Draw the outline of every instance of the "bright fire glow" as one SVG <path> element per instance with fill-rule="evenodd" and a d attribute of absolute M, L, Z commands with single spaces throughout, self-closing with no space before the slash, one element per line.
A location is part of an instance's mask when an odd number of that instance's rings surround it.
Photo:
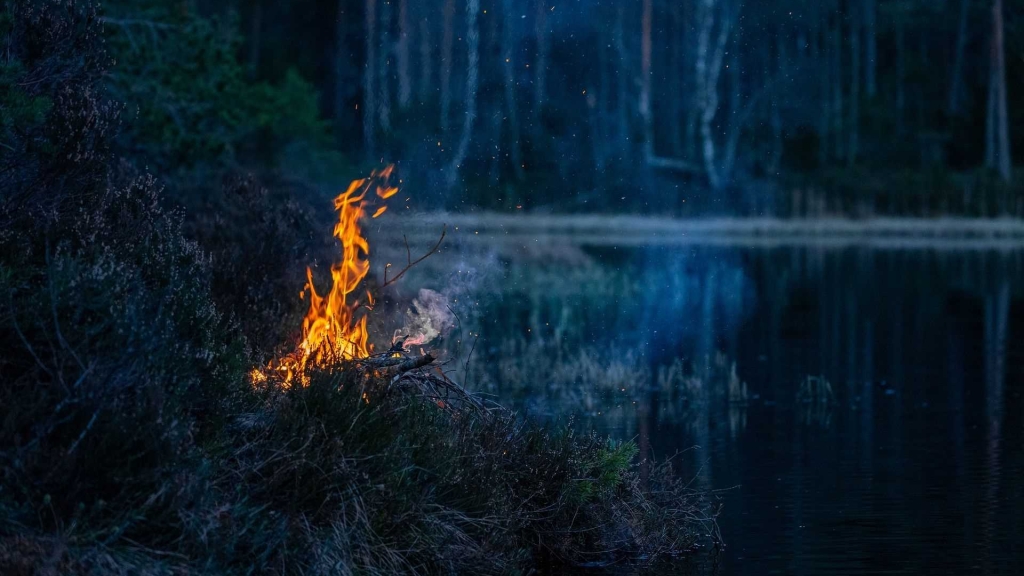
<path fill-rule="evenodd" d="M 375 171 L 367 178 L 353 181 L 345 192 L 335 198 L 334 205 L 339 217 L 332 234 L 342 244 L 342 258 L 331 266 L 332 288 L 324 295 L 319 294 L 314 284 L 312 270 L 307 267 L 307 282 L 302 293 L 309 292 L 309 309 L 303 321 L 302 338 L 294 352 L 280 359 L 274 369 L 285 372 L 285 382 L 290 383 L 297 377 L 300 382 L 305 382 L 305 370 L 308 365 L 323 367 L 338 359 L 364 358 L 372 354 L 372 344 L 368 343 L 367 319 L 365 315 L 356 318 L 360 302 L 350 297 L 370 271 L 369 246 L 359 222 L 373 209 L 372 218 L 380 216 L 387 209 L 381 202 L 395 195 L 399 188 L 390 185 L 393 165 L 379 171 Z M 251 376 L 254 385 L 267 379 L 262 372 L 254 370 Z M 372 308 L 373 298 L 367 289 L 367 302 Z"/>

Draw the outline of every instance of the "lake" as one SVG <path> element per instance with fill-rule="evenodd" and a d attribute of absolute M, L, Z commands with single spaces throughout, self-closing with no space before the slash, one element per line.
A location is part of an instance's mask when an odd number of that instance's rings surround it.
<path fill-rule="evenodd" d="M 576 242 L 570 237 L 548 238 L 540 245 L 529 238 L 464 231 L 427 268 L 411 275 L 406 294 L 423 285 L 451 295 L 460 326 L 446 339 L 458 352 L 457 380 L 539 419 L 574 422 L 617 438 L 634 440 L 657 459 L 672 458 L 677 470 L 699 488 L 715 491 L 723 549 L 715 566 L 721 574 L 1024 574 L 1024 299 L 1024 248 L 1007 246 L 905 243 L 783 244 L 616 244 L 615 240 Z"/>

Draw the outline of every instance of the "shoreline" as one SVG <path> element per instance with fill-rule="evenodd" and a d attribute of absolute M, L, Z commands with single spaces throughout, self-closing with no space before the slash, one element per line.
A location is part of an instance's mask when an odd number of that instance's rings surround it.
<path fill-rule="evenodd" d="M 434 237 L 442 226 L 447 225 L 449 234 L 457 237 L 480 236 L 495 240 L 569 241 L 574 244 L 596 246 L 699 245 L 763 247 L 804 246 L 836 247 L 855 246 L 898 249 L 930 249 L 975 250 L 1024 248 L 1024 219 L 1008 218 L 880 218 L 862 219 L 840 218 L 802 219 L 717 217 L 688 219 L 626 215 L 573 215 L 426 212 L 397 215 L 390 219 L 389 227 L 394 227 L 412 236 L 429 235 Z"/>

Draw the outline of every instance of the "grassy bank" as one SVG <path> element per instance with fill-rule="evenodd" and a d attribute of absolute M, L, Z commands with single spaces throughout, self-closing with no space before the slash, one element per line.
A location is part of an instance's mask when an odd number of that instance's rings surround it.
<path fill-rule="evenodd" d="M 423 573 L 516 573 L 541 564 L 592 564 L 643 558 L 650 560 L 687 553 L 710 541 L 715 529 L 707 500 L 683 486 L 666 465 L 656 469 L 642 486 L 634 466 L 636 446 L 576 433 L 569 427 L 546 432 L 496 408 L 483 416 L 444 410 L 410 395 L 382 394 L 388 380 L 369 378 L 349 365 L 312 375 L 309 386 L 241 391 L 231 402 L 238 410 L 222 416 L 216 430 L 206 430 L 205 439 L 174 457 L 143 464 L 125 462 L 126 452 L 96 452 L 96 445 L 157 445 L 174 426 L 164 422 L 134 423 L 133 430 L 118 430 L 123 423 L 109 412 L 79 445 L 73 433 L 22 446 L 9 455 L 1 505 L 5 519 L 0 531 L 0 569 L 6 574 L 31 574 L 48 567 L 61 574 L 261 573 L 360 574 Z M 47 471 L 25 465 L 44 457 L 57 467 Z M 6 398 L 26 409 L 26 398 Z M 210 422 L 193 421 L 201 429 Z"/>

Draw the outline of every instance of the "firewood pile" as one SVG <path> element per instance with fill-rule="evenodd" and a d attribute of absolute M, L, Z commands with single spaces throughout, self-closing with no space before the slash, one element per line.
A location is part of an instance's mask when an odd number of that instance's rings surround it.
<path fill-rule="evenodd" d="M 466 390 L 447 375 L 443 367 L 432 354 L 410 355 L 403 349 L 372 355 L 367 358 L 350 361 L 351 368 L 363 374 L 368 384 L 366 392 L 368 400 L 376 395 L 400 394 L 422 398 L 444 410 L 458 414 L 478 416 L 497 410 L 502 410 L 499 406 L 485 402 L 474 394 Z"/>

